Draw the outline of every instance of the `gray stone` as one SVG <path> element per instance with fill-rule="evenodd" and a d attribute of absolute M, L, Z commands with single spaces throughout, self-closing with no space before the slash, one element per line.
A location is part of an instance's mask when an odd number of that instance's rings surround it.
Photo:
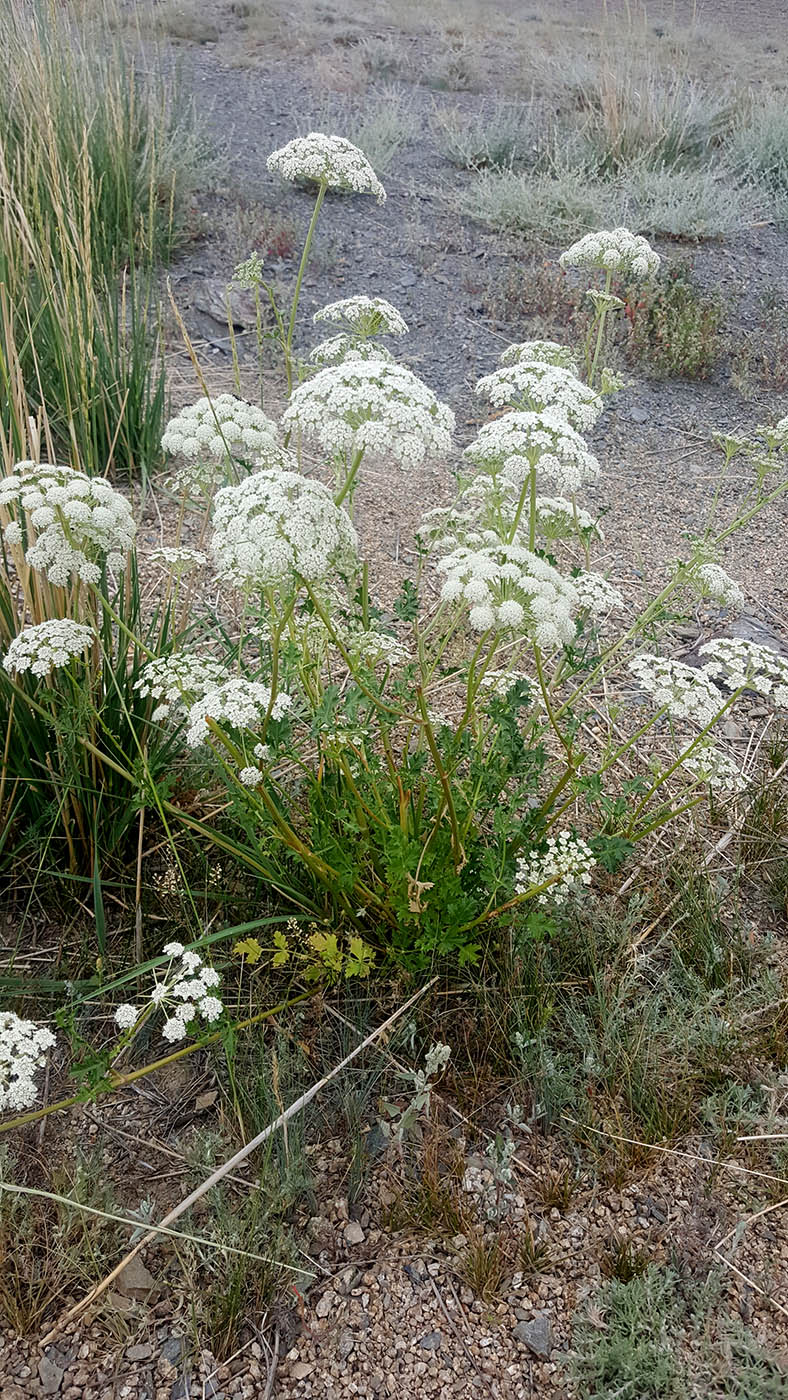
<path fill-rule="evenodd" d="M 438 1331 L 433 1331 L 423 1336 L 419 1341 L 419 1346 L 426 1350 L 436 1350 L 440 1348 L 442 1344 L 442 1334 Z"/>
<path fill-rule="evenodd" d="M 346 1245 L 351 1246 L 357 1246 L 363 1244 L 365 1239 L 365 1232 L 358 1221 L 351 1220 L 344 1229 L 344 1237 Z"/>
<path fill-rule="evenodd" d="M 57 1362 L 51 1355 L 44 1355 L 38 1365 L 38 1373 L 40 1378 L 43 1394 L 48 1395 L 55 1395 L 60 1389 L 64 1373 L 64 1367 Z"/>
<path fill-rule="evenodd" d="M 639 406 L 633 406 L 630 411 L 629 415 L 632 421 L 639 424 L 647 422 L 651 416 L 648 410 Z"/>
<path fill-rule="evenodd" d="M 552 1331 L 550 1319 L 547 1314 L 541 1313 L 536 1315 L 529 1321 L 521 1321 L 513 1329 L 515 1337 L 524 1344 L 538 1357 L 544 1359 L 549 1357 L 552 1349 Z"/>
<path fill-rule="evenodd" d="M 161 1357 L 171 1364 L 176 1365 L 181 1361 L 185 1351 L 185 1342 L 183 1337 L 178 1337 L 170 1336 L 163 1340 L 159 1349 Z"/>
<path fill-rule="evenodd" d="M 117 1291 L 126 1297 L 139 1298 L 144 1298 L 154 1291 L 158 1291 L 159 1286 L 139 1256 L 134 1256 L 126 1265 L 119 1276 L 117 1283 Z"/>
<path fill-rule="evenodd" d="M 126 1359 L 132 1362 L 138 1362 L 146 1360 L 152 1355 L 152 1349 L 150 1345 L 146 1343 L 138 1343 L 128 1348 L 126 1352 Z"/>

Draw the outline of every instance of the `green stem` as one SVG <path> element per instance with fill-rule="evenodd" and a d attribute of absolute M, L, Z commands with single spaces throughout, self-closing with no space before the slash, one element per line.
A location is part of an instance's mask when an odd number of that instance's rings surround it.
<path fill-rule="evenodd" d="M 18 1116 L 0 1125 L 0 1134 L 39 1120 L 55 1112 L 92 1100 L 95 1096 L 122 1088 L 144 1077 L 220 1040 L 225 1032 L 221 1030 L 197 1039 L 192 1043 L 148 1065 L 122 1075 L 113 1075 L 98 1085 L 39 1109 Z M 241 1030 L 278 1015 L 289 1008 L 317 994 L 320 988 L 316 987 L 293 998 L 288 999 L 273 1008 L 260 1013 L 236 1025 L 235 1030 Z"/>
<path fill-rule="evenodd" d="M 289 364 L 292 360 L 292 346 L 302 283 L 308 260 L 312 242 L 318 219 L 327 188 L 327 181 L 323 180 L 320 185 L 305 241 L 298 270 L 285 344 L 286 358 Z M 288 376 L 288 384 L 291 385 L 291 380 Z"/>

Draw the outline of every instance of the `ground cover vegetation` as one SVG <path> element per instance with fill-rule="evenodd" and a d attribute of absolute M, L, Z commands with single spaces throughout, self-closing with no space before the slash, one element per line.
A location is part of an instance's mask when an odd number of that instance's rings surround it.
<path fill-rule="evenodd" d="M 302 123 L 268 158 L 268 171 L 309 199 L 308 218 L 265 222 L 262 246 L 226 272 L 233 389 L 216 389 L 173 296 L 165 314 L 182 335 L 194 388 L 178 410 L 167 408 L 160 270 L 176 251 L 202 136 L 158 69 L 135 72 L 123 13 L 70 17 L 11 4 L 5 12 L 1 238 L 0 393 L 4 447 L 0 499 L 0 860 L 9 895 L 9 948 L 0 979 L 0 1312 L 17 1335 L 63 1326 L 90 1304 L 111 1331 L 118 1265 L 147 1246 L 200 1345 L 222 1362 L 287 1298 L 302 1312 L 317 1272 L 302 1243 L 318 1210 L 317 1153 L 338 1138 L 347 1200 L 393 1233 L 435 1237 L 452 1277 L 484 1307 L 558 1269 L 552 1226 L 600 1189 L 621 1191 L 676 1148 L 726 1197 L 712 1260 L 657 1233 L 610 1236 L 595 1283 L 569 1310 L 555 1394 L 779 1396 L 786 1378 L 779 1351 L 731 1314 L 729 1240 L 781 1204 L 784 1187 L 785 964 L 788 659 L 779 646 L 724 630 L 678 658 L 675 629 L 690 617 L 734 619 L 746 604 L 727 552 L 783 511 L 788 488 L 788 419 L 778 405 L 751 429 L 718 431 L 718 470 L 702 525 L 684 533 L 658 588 L 629 587 L 592 494 L 604 471 L 590 438 L 626 397 L 633 364 L 660 380 L 710 376 L 725 353 L 725 289 L 703 289 L 685 262 L 663 259 L 644 234 L 719 238 L 751 213 L 778 228 L 785 215 L 784 106 L 776 93 L 752 104 L 640 51 L 623 70 L 605 53 L 576 81 L 576 124 L 548 119 L 543 101 L 498 99 L 470 121 L 444 104 L 434 115 L 435 145 L 468 176 L 459 205 L 494 228 L 566 240 L 522 291 L 531 315 L 562 313 L 568 334 L 503 340 L 497 365 L 477 379 L 463 434 L 453 409 L 404 363 L 409 320 L 390 300 L 366 290 L 326 302 L 304 328 L 304 288 L 339 200 L 386 209 L 385 175 L 416 129 L 399 89 L 338 136 Z M 139 1085 L 166 1116 L 175 1101 L 217 1112 L 174 1149 L 186 1187 L 154 1200 L 106 1172 L 102 1128 L 130 1137 L 114 1107 Z M 422 516 L 399 587 L 386 597 L 375 552 L 365 556 L 359 502 L 376 469 L 404 483 L 430 463 L 452 477 L 452 492 Z M 435 91 L 472 89 L 477 56 L 450 36 L 428 79 Z M 403 77 L 408 51 L 361 34 L 353 61 L 389 82 Z M 780 385 L 780 335 L 737 358 L 739 382 Z M 231 296 L 253 306 L 256 399 L 236 352 Z M 139 550 L 146 491 L 161 463 L 159 547 Z M 158 13 L 156 26 L 205 43 L 220 39 L 180 7 Z M 735 1255 L 749 1289 L 770 1300 L 761 1268 Z M 48 1130 L 59 1166 L 48 1173 L 30 1145 Z M 244 19 L 264 33 L 272 9 L 248 6 Z M 512 323 L 516 284 L 499 296 Z M 293 269 L 284 291 L 270 264 Z"/>

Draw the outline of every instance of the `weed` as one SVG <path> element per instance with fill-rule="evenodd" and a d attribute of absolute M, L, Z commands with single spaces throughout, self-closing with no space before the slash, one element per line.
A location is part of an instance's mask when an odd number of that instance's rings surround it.
<path fill-rule="evenodd" d="M 484 295 L 485 312 L 494 320 L 511 328 L 513 338 L 543 337 L 553 333 L 562 338 L 569 332 L 578 339 L 589 329 L 590 315 L 587 302 L 563 269 L 554 262 L 512 259 L 500 273 L 491 278 Z"/>
<path fill-rule="evenodd" d="M 788 111 L 783 94 L 773 93 L 758 97 L 750 112 L 734 131 L 727 154 L 733 169 L 741 179 L 756 181 L 771 194 L 778 197 L 788 195 Z"/>
<path fill-rule="evenodd" d="M 751 211 L 754 202 L 747 188 L 739 190 L 716 168 L 706 168 L 696 171 L 654 168 L 641 164 L 629 168 L 621 189 L 620 216 L 644 234 L 692 241 L 723 238 L 741 228 Z"/>
<path fill-rule="evenodd" d="M 563 1213 L 567 1212 L 578 1183 L 577 1172 L 567 1165 L 555 1167 L 548 1163 L 542 1169 L 535 1182 L 535 1190 L 542 1205 L 549 1209 L 556 1209 Z"/>
<path fill-rule="evenodd" d="M 433 114 L 432 126 L 438 148 L 454 164 L 465 170 L 491 169 L 501 171 L 509 170 L 516 165 L 532 161 L 536 151 L 533 108 L 520 104 L 499 102 L 475 112 L 470 118 L 457 108 L 436 107 Z"/>
<path fill-rule="evenodd" d="M 651 284 L 642 284 L 626 293 L 626 314 L 629 325 L 626 349 L 631 362 L 643 364 L 656 377 L 707 378 L 718 362 L 722 351 L 723 302 L 718 294 L 704 292 L 698 286 L 688 265 L 679 263 L 662 270 Z"/>
<path fill-rule="evenodd" d="M 593 228 L 609 226 L 617 221 L 617 203 L 615 191 L 601 182 L 590 178 L 584 168 L 568 167 L 557 173 L 524 173 L 512 171 L 484 170 L 470 188 L 457 196 L 462 213 L 497 228 L 554 243 L 571 239 Z"/>
<path fill-rule="evenodd" d="M 527 1217 L 524 1223 L 522 1234 L 518 1242 L 518 1261 L 519 1269 L 526 1278 L 532 1278 L 550 1268 L 552 1258 L 549 1245 L 545 1239 L 536 1236 L 531 1218 Z"/>
<path fill-rule="evenodd" d="M 481 1227 L 474 1227 L 471 1231 L 467 1247 L 456 1257 L 454 1267 L 462 1282 L 483 1302 L 492 1302 L 500 1296 L 510 1265 L 504 1241 L 500 1232 L 493 1234 L 486 1233 Z"/>
<path fill-rule="evenodd" d="M 650 1259 L 649 1253 L 628 1236 L 614 1235 L 610 1237 L 605 1248 L 601 1266 L 603 1274 L 609 1278 L 627 1284 L 644 1275 L 649 1267 Z"/>
<path fill-rule="evenodd" d="M 583 1393 L 604 1400 L 628 1394 L 641 1400 L 684 1400 L 688 1393 L 679 1358 L 676 1334 L 681 1312 L 675 1276 L 652 1267 L 628 1282 L 612 1281 L 601 1290 L 597 1304 L 604 1312 L 604 1331 L 588 1319 L 580 1319 L 574 1335 L 574 1353 L 571 1359 L 573 1377 Z"/>
<path fill-rule="evenodd" d="M 152 265 L 173 248 L 184 199 L 202 152 L 193 117 L 159 76 L 143 77 L 132 56 L 110 35 L 107 17 L 88 43 L 54 7 L 25 7 L 13 0 L 0 20 L 0 121 L 4 135 L 0 158 L 0 283 L 5 287 L 0 317 L 0 418 L 4 437 L 21 457 L 29 412 L 36 419 L 44 407 L 58 454 L 83 469 L 100 474 L 114 467 L 141 472 L 158 459 L 164 404 L 164 371 L 157 355 L 158 311 Z M 12 382 L 21 385 L 20 395 L 5 394 Z"/>
<path fill-rule="evenodd" d="M 788 299 L 774 292 L 761 298 L 756 322 L 738 337 L 731 358 L 731 379 L 736 389 L 747 399 L 755 398 L 763 390 L 776 394 L 784 393 L 788 388 Z"/>

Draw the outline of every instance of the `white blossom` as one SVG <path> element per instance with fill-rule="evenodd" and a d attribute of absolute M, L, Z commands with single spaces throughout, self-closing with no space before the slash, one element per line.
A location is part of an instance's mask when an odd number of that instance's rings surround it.
<path fill-rule="evenodd" d="M 160 565 L 175 577 L 179 578 L 204 567 L 207 562 L 207 556 L 201 551 L 184 546 L 162 546 L 151 552 L 150 559 L 152 563 Z"/>
<path fill-rule="evenodd" d="M 256 788 L 264 778 L 264 772 L 258 767 L 250 765 L 240 769 L 238 773 L 238 778 L 241 784 L 250 788 Z"/>
<path fill-rule="evenodd" d="M 220 984 L 219 972 L 205 964 L 201 955 L 193 950 L 186 950 L 180 942 L 169 942 L 162 950 L 169 960 L 165 970 L 154 970 L 154 981 L 147 1003 L 170 1013 L 162 1025 L 162 1035 L 167 1040 L 173 1042 L 186 1038 L 190 1024 L 199 1019 L 211 1024 L 217 1020 L 223 1011 L 223 1003 L 213 990 Z M 115 1012 L 115 1020 L 120 1029 L 130 1029 L 146 1009 L 123 1003 Z"/>
<path fill-rule="evenodd" d="M 440 597 L 447 602 L 464 602 L 470 606 L 469 621 L 474 630 L 483 631 L 493 627 L 528 636 L 541 648 L 549 650 L 571 642 L 575 636 L 574 614 L 578 604 L 578 595 L 571 581 L 564 578 L 552 565 L 522 546 L 498 544 L 475 550 L 461 546 L 438 561 L 436 567 L 445 577 Z"/>
<path fill-rule="evenodd" d="M 116 571 L 124 567 L 126 556 L 133 546 L 136 530 L 131 507 L 126 498 L 103 477 L 91 477 L 67 467 L 22 461 L 0 481 L 0 506 L 13 517 L 4 532 L 6 541 L 16 547 L 27 541 L 25 558 L 30 567 L 42 571 L 53 585 L 65 588 L 74 578 L 93 586 L 100 582 L 103 566 Z"/>
<path fill-rule="evenodd" d="M 318 343 L 309 354 L 310 363 L 320 367 L 335 365 L 348 361 L 382 360 L 393 363 L 394 358 L 387 348 L 375 341 L 359 339 L 346 333 L 342 333 Z"/>
<path fill-rule="evenodd" d="M 465 456 L 479 468 L 492 474 L 499 473 L 521 487 L 535 467 L 538 483 L 543 476 L 554 483 L 559 491 L 572 495 L 588 482 L 597 478 L 600 469 L 598 460 L 590 452 L 582 436 L 571 427 L 561 411 L 548 408 L 540 412 L 522 411 L 507 413 L 483 426 L 475 439 L 465 451 Z"/>
<path fill-rule="evenodd" d="M 210 494 L 219 479 L 229 471 L 234 480 L 237 465 L 271 470 L 292 468 L 295 461 L 280 443 L 278 426 L 259 408 L 227 393 L 212 399 L 205 397 L 184 408 L 168 423 L 162 438 L 162 448 L 169 455 L 184 458 L 185 464 L 172 479 L 172 487 L 199 497 Z"/>
<path fill-rule="evenodd" d="M 720 565 L 712 562 L 700 564 L 691 574 L 691 580 L 702 597 L 709 597 L 719 602 L 735 612 L 743 610 L 746 600 L 742 589 Z"/>
<path fill-rule="evenodd" d="M 586 842 L 567 831 L 562 831 L 555 837 L 547 837 L 546 850 L 523 857 L 517 861 L 515 890 L 517 894 L 526 894 L 545 885 L 549 886 L 537 896 L 537 903 L 544 905 L 550 903 L 562 905 L 570 893 L 576 893 L 591 883 L 591 872 L 596 863 L 592 850 Z"/>
<path fill-rule="evenodd" d="M 228 678 L 227 668 L 218 661 L 186 652 L 176 652 L 169 655 L 154 658 L 144 666 L 134 688 L 144 698 L 151 698 L 158 702 L 152 716 L 156 722 L 168 716 L 181 713 L 197 700 Z"/>
<path fill-rule="evenodd" d="M 35 1081 L 36 1071 L 44 1067 L 46 1059 L 46 1052 L 55 1045 L 55 1036 L 48 1028 L 21 1018 L 12 1012 L 0 1012 L 0 1112 L 8 1110 L 21 1110 L 31 1107 L 37 1100 L 39 1091 Z"/>
<path fill-rule="evenodd" d="M 298 429 L 308 438 L 315 439 L 328 454 L 366 452 L 393 456 L 404 468 L 418 467 L 428 456 L 443 456 L 450 450 L 455 416 L 416 375 L 402 365 L 377 359 L 367 361 L 348 361 L 320 370 L 310 379 L 295 388 L 289 405 L 281 418 L 285 429 Z"/>
<path fill-rule="evenodd" d="M 582 431 L 591 430 L 604 409 L 601 397 L 570 370 L 549 363 L 522 361 L 503 367 L 477 381 L 476 393 L 485 397 L 496 407 L 512 406 L 539 413 L 548 408 L 553 412 L 561 412 L 573 427 Z"/>
<path fill-rule="evenodd" d="M 342 137 L 312 131 L 306 136 L 295 138 L 268 156 L 267 165 L 269 170 L 292 182 L 312 181 L 326 184 L 327 188 L 352 192 L 373 194 L 380 205 L 386 199 L 385 191 L 366 157 L 360 149 Z"/>
<path fill-rule="evenodd" d="M 271 690 L 263 683 L 240 677 L 231 677 L 202 696 L 189 708 L 186 742 L 189 747 L 197 747 L 209 738 L 208 719 L 218 723 L 224 722 L 236 730 L 254 729 L 262 722 L 270 707 L 272 720 L 279 720 L 291 706 L 291 697 L 285 693 L 277 694 L 271 706 Z"/>
<path fill-rule="evenodd" d="M 326 305 L 315 313 L 313 319 L 316 323 L 325 322 L 339 324 L 355 336 L 366 338 L 381 334 L 387 334 L 400 336 L 408 333 L 408 326 L 401 314 L 390 302 L 383 298 L 364 295 L 356 295 Z"/>
<path fill-rule="evenodd" d="M 537 527 L 548 538 L 561 538 L 571 536 L 577 531 L 588 531 L 600 538 L 604 536 L 598 521 L 587 511 L 565 497 L 550 497 L 537 495 L 536 502 Z"/>
<path fill-rule="evenodd" d="M 665 708 L 672 718 L 692 721 L 704 729 L 713 722 L 724 705 L 724 697 L 705 669 L 695 669 L 679 661 L 642 652 L 630 660 L 629 667 L 643 689 L 652 696 L 659 709 Z"/>
<path fill-rule="evenodd" d="M 698 747 L 683 759 L 682 766 L 694 775 L 704 781 L 720 795 L 735 795 L 746 789 L 747 781 L 735 760 L 718 748 L 708 743 Z"/>
<path fill-rule="evenodd" d="M 569 371 L 576 376 L 580 373 L 576 357 L 572 350 L 555 341 L 535 339 L 508 345 L 499 357 L 499 363 L 502 367 L 518 364 L 540 364 L 557 366 Z"/>
<path fill-rule="evenodd" d="M 615 229 L 590 232 L 561 254 L 559 261 L 562 266 L 595 268 L 616 273 L 621 277 L 645 277 L 656 273 L 660 265 L 660 257 L 645 238 L 632 232 L 623 226 Z"/>
<path fill-rule="evenodd" d="M 603 575 L 593 572 L 584 572 L 572 577 L 572 583 L 578 594 L 581 608 L 585 609 L 594 616 L 603 616 L 616 609 L 623 607 L 624 600 L 621 594 Z"/>
<path fill-rule="evenodd" d="M 769 647 L 742 639 L 718 638 L 700 646 L 699 653 L 705 657 L 704 670 L 710 677 L 723 682 L 730 690 L 751 689 L 770 699 L 780 708 L 788 708 L 788 660 Z"/>
<path fill-rule="evenodd" d="M 211 547 L 220 577 L 241 590 L 294 586 L 297 576 L 311 585 L 335 574 L 349 574 L 355 566 L 357 554 L 357 535 L 348 514 L 334 503 L 330 492 L 322 483 L 290 472 L 257 472 L 237 485 L 223 488 L 215 496 Z"/>
<path fill-rule="evenodd" d="M 52 670 L 66 666 L 74 659 L 84 659 L 86 651 L 93 646 L 97 636 L 94 629 L 69 619 L 53 619 L 26 627 L 11 641 L 3 660 L 4 669 L 10 673 L 21 674 L 30 671 L 33 676 L 40 678 L 49 674 Z"/>

